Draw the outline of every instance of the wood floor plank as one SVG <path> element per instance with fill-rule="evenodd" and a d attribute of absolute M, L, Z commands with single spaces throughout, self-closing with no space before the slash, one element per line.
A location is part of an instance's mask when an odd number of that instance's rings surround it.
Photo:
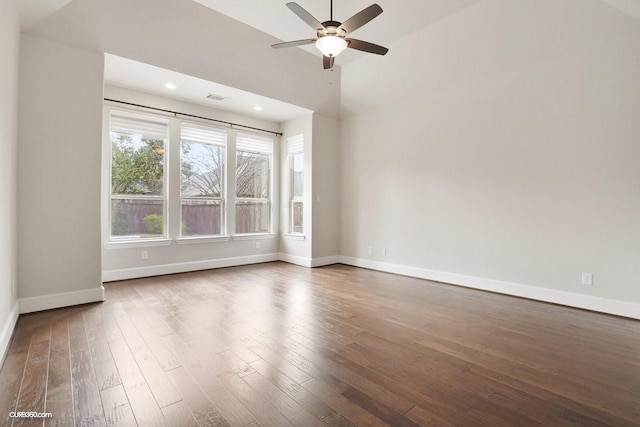
<path fill-rule="evenodd" d="M 63 318 L 52 323 L 51 345 L 48 380 L 46 399 L 46 412 L 52 413 L 52 417 L 45 419 L 44 426 L 59 427 L 73 425 L 74 421 L 73 404 L 73 391 L 71 377 L 71 366 L 69 342 L 68 320 Z"/>
<path fill-rule="evenodd" d="M 119 375 L 109 348 L 108 342 L 102 326 L 102 321 L 99 310 L 97 308 L 83 312 L 83 319 L 89 347 L 93 362 L 99 389 L 104 390 L 122 384 Z"/>
<path fill-rule="evenodd" d="M 262 357 L 258 360 L 268 361 L 266 362 L 272 361 L 272 364 L 278 367 L 278 370 L 280 370 L 299 384 L 302 384 L 314 377 L 306 371 L 301 369 L 290 361 L 281 357 L 275 352 L 271 350 L 268 346 L 262 344 L 260 345 L 255 345 L 250 347 L 251 351 Z M 319 371 L 313 371 L 312 374 L 317 374 Z M 251 365 L 253 365 L 252 361 Z"/>
<path fill-rule="evenodd" d="M 211 402 L 219 408 L 222 415 L 231 426 L 244 426 L 257 420 L 249 411 L 231 392 L 227 387 L 223 378 L 226 375 L 231 374 L 220 367 L 205 362 L 200 358 L 182 341 L 176 335 L 168 335 L 161 338 L 167 345 L 194 380 L 200 386 Z"/>
<path fill-rule="evenodd" d="M 25 368 L 28 353 L 25 350 L 24 352 L 8 354 L 0 371 L 0 427 L 11 426 L 12 420 L 9 416 L 10 412 L 15 410 Z"/>
<path fill-rule="evenodd" d="M 162 412 L 167 420 L 167 424 L 172 427 L 199 427 L 199 423 L 195 419 L 187 406 L 184 402 L 185 401 L 181 401 L 162 408 Z"/>
<path fill-rule="evenodd" d="M 166 421 L 156 401 L 127 344 L 124 339 L 118 339 L 109 343 L 115 362 L 132 410 L 135 418 L 139 426 L 162 426 L 166 425 Z"/>
<path fill-rule="evenodd" d="M 250 387 L 256 391 L 271 404 L 291 422 L 296 426 L 318 426 L 323 425 L 321 421 L 299 405 L 298 403 L 289 397 L 263 377 L 257 371 L 243 377 L 243 381 L 247 383 Z"/>
<path fill-rule="evenodd" d="M 279 369 L 279 367 L 272 365 L 262 359 L 251 363 L 252 367 L 259 373 L 282 391 L 286 395 L 296 402 L 302 407 L 325 424 L 336 426 L 354 426 L 351 422 L 346 419 L 340 414 L 314 395 L 308 391 L 297 382 L 288 376 L 286 372 Z"/>
<path fill-rule="evenodd" d="M 70 348 L 71 376 L 73 391 L 74 413 L 76 425 L 89 426 L 99 426 L 104 425 L 104 412 L 103 410 L 90 352 L 87 344 L 81 317 L 77 316 L 69 319 L 69 329 L 71 346 Z"/>
<path fill-rule="evenodd" d="M 224 418 L 216 406 L 209 400 L 201 389 L 192 379 L 184 368 L 177 368 L 168 372 L 167 374 L 172 383 L 179 392 L 182 397 L 185 404 L 188 408 L 199 425 L 204 426 L 229 426 L 229 424 Z"/>
<path fill-rule="evenodd" d="M 329 349 L 321 349 L 315 350 L 299 346 L 293 351 L 313 361 L 316 365 L 320 365 L 335 378 L 339 378 L 346 383 L 370 395 L 375 399 L 383 404 L 392 408 L 398 413 L 403 414 L 416 404 L 399 396 L 356 372 L 353 365 L 358 364 Z"/>
<path fill-rule="evenodd" d="M 402 414 L 395 411 L 376 401 L 362 391 L 350 387 L 342 393 L 342 396 L 361 407 L 381 420 L 393 426 L 400 426 L 415 427 L 419 425 L 407 418 Z"/>
<path fill-rule="evenodd" d="M 239 377 L 233 373 L 225 377 L 225 384 L 231 391 L 254 415 L 260 424 L 266 427 L 290 427 L 294 425 L 266 399 L 261 396 Z"/>
<path fill-rule="evenodd" d="M 444 419 L 429 411 L 418 406 L 416 406 L 405 414 L 406 417 L 421 426 L 431 426 L 454 427 L 464 427 L 472 425 L 474 422 L 463 414 L 458 413 L 454 419 Z"/>
<path fill-rule="evenodd" d="M 162 369 L 166 371 L 182 366 L 161 341 L 161 337 L 172 333 L 171 329 L 160 319 L 154 316 L 155 322 L 151 325 L 148 318 L 153 311 L 147 309 L 142 313 L 136 310 L 126 312 L 144 340 L 147 346 Z"/>
<path fill-rule="evenodd" d="M 132 426 L 136 426 L 137 424 L 129 403 L 127 396 L 122 385 L 117 385 L 110 388 L 101 390 L 100 393 L 105 415 L 105 421 L 107 426 L 115 426 L 119 427 Z"/>
<path fill-rule="evenodd" d="M 41 413 L 45 412 L 46 391 L 48 376 L 48 370 L 51 342 L 51 324 L 36 328 L 33 333 L 19 393 L 18 401 L 16 407 L 16 412 L 36 412 Z M 16 418 L 12 425 L 17 427 L 43 425 L 43 419 L 37 418 Z"/>
<path fill-rule="evenodd" d="M 360 406 L 346 398 L 340 393 L 334 389 L 329 384 L 318 378 L 314 378 L 301 385 L 306 389 L 335 410 L 342 414 L 353 423 L 360 426 L 387 426 L 389 425 Z"/>
<path fill-rule="evenodd" d="M 116 319 L 127 344 L 149 388 L 153 394 L 160 407 L 168 406 L 181 400 L 179 395 L 156 360 L 153 354 L 146 344 L 143 338 L 128 317 L 128 315 L 122 310 L 119 317 Z"/>
<path fill-rule="evenodd" d="M 187 371 L 195 382 L 199 385 L 212 403 L 218 408 L 225 419 L 232 427 L 242 427 L 256 421 L 253 415 L 231 392 L 224 380 L 224 376 L 232 374 L 221 366 L 208 363 L 194 353 L 192 348 L 189 347 L 175 335 L 168 335 L 162 338 L 162 339 Z"/>

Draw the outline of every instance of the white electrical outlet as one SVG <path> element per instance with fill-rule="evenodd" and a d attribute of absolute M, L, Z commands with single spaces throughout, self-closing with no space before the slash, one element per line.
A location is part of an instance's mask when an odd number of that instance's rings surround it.
<path fill-rule="evenodd" d="M 148 258 L 148 251 L 144 250 L 142 250 L 141 253 L 141 259 L 143 260 L 147 260 Z"/>
<path fill-rule="evenodd" d="M 593 285 L 593 274 L 591 273 L 587 273 L 583 272 L 582 275 L 582 284 L 585 285 L 589 285 L 589 286 Z"/>
<path fill-rule="evenodd" d="M 373 249 L 370 245 L 368 248 L 368 255 L 372 255 L 373 253 Z"/>
<path fill-rule="evenodd" d="M 259 242 L 255 242 L 255 249 L 258 250 L 261 248 L 261 242 L 257 241 Z"/>

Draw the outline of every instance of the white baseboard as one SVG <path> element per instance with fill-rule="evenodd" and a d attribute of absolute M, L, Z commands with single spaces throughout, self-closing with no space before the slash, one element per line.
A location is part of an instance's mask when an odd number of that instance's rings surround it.
<path fill-rule="evenodd" d="M 171 274 L 211 269 L 244 265 L 276 261 L 280 260 L 280 254 L 276 253 L 268 254 L 208 260 L 189 262 L 158 265 L 114 270 L 103 271 L 102 276 L 103 282 L 107 282 Z"/>
<path fill-rule="evenodd" d="M 19 299 L 19 313 L 22 314 L 64 307 L 103 301 L 105 300 L 104 288 L 102 285 L 98 287 L 84 290 L 59 293 Z"/>
<path fill-rule="evenodd" d="M 279 260 L 285 262 L 305 267 L 312 267 L 312 259 L 284 253 L 279 253 Z"/>
<path fill-rule="evenodd" d="M 8 351 L 11 340 L 12 335 L 18 318 L 19 312 L 19 304 L 17 300 L 13 306 L 9 313 L 0 330 L 0 368 L 3 364 Z"/>
<path fill-rule="evenodd" d="M 464 275 L 382 262 L 352 257 L 340 256 L 339 261 L 344 264 L 397 274 L 467 287 L 552 303 L 631 318 L 640 319 L 640 304 L 594 296 L 575 293 L 509 282 Z"/>
<path fill-rule="evenodd" d="M 336 255 L 337 256 L 332 256 L 319 258 L 315 258 L 311 260 L 311 267 L 318 267 L 335 264 L 340 263 L 340 257 Z"/>
<path fill-rule="evenodd" d="M 339 256 L 334 256 L 319 258 L 309 258 L 297 256 L 289 254 L 281 253 L 280 256 L 280 261 L 286 262 L 297 265 L 305 267 L 319 267 L 339 263 Z"/>

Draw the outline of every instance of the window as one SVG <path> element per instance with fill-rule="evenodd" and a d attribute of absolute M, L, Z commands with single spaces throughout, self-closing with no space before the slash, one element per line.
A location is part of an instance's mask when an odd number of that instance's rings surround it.
<path fill-rule="evenodd" d="M 289 162 L 290 179 L 289 204 L 289 229 L 290 233 L 297 234 L 303 233 L 303 207 L 304 185 L 304 145 L 303 134 L 287 138 L 287 150 Z"/>
<path fill-rule="evenodd" d="M 271 166 L 273 147 L 273 140 L 252 135 L 238 133 L 236 140 L 236 234 L 261 233 L 270 233 L 271 203 Z"/>
<path fill-rule="evenodd" d="M 117 112 L 113 112 L 110 121 L 111 155 L 110 227 L 111 240 L 125 240 L 159 238 L 166 236 L 165 214 L 166 210 L 165 185 L 165 152 L 168 135 L 168 124 L 157 119 Z"/>
<path fill-rule="evenodd" d="M 278 159 L 274 158 L 274 138 L 219 126 L 194 118 L 179 118 L 131 109 L 107 107 L 103 143 L 104 156 L 103 163 L 103 234 L 110 248 L 169 245 L 173 239 L 180 244 L 214 243 L 234 240 L 260 239 L 271 235 L 273 227 L 277 225 L 277 208 L 273 204 L 273 167 L 278 165 Z"/>
<path fill-rule="evenodd" d="M 218 129 L 189 123 L 182 123 L 181 132 L 181 236 L 193 237 L 198 236 L 212 236 L 225 234 L 224 229 L 224 158 L 226 143 L 226 132 Z"/>

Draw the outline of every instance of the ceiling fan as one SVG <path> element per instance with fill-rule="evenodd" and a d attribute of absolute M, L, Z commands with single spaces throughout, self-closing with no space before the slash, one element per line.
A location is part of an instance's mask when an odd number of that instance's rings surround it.
<path fill-rule="evenodd" d="M 345 37 L 369 22 L 382 13 L 383 9 L 377 4 L 369 6 L 356 14 L 343 23 L 333 20 L 333 0 L 330 0 L 330 20 L 321 23 L 301 6 L 294 2 L 285 3 L 287 7 L 306 23 L 316 30 L 317 34 L 315 38 L 272 44 L 273 49 L 313 44 L 323 53 L 323 69 L 333 69 L 335 57 L 348 47 L 357 50 L 380 55 L 384 55 L 388 52 L 387 48 L 365 41 Z"/>

